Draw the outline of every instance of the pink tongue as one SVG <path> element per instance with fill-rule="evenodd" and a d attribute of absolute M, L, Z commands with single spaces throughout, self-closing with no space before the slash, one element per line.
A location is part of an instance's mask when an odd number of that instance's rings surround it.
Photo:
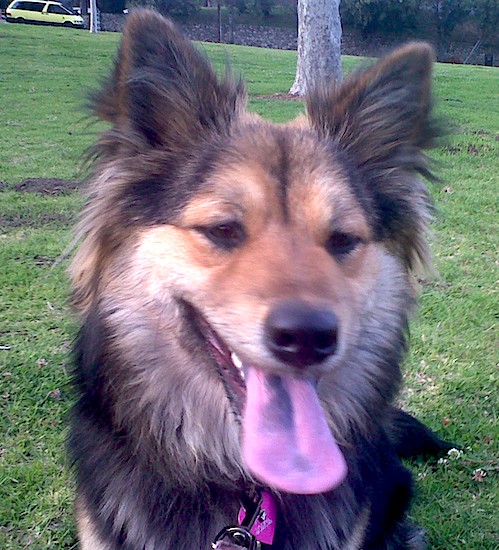
<path fill-rule="evenodd" d="M 269 375 L 258 369 L 249 367 L 246 372 L 246 402 L 243 418 L 243 457 L 248 468 L 260 481 L 276 489 L 287 492 L 302 494 L 315 494 L 330 490 L 342 483 L 347 473 L 346 462 L 328 426 L 316 391 L 310 379 L 295 378 L 289 375 Z"/>

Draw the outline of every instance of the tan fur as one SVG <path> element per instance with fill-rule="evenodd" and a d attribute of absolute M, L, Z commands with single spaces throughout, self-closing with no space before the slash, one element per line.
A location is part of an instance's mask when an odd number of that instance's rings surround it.
<path fill-rule="evenodd" d="M 110 547 L 102 542 L 96 532 L 82 498 L 79 498 L 75 505 L 75 512 L 80 550 L 111 550 Z"/>
<path fill-rule="evenodd" d="M 364 539 L 365 541 L 365 535 L 369 520 L 370 512 L 370 507 L 367 507 L 360 513 L 358 521 L 353 531 L 349 540 L 346 545 L 342 550 L 362 550 L 363 544 Z"/>
<path fill-rule="evenodd" d="M 205 187 L 210 190 L 197 196 L 185 208 L 175 224 L 145 229 L 133 242 L 130 252 L 123 250 L 115 257 L 116 267 L 111 267 L 110 286 L 106 284 L 106 268 L 101 279 L 107 295 L 129 293 L 133 301 L 137 284 L 142 289 L 144 302 L 153 304 L 168 291 L 178 294 L 202 308 L 215 328 L 222 332 L 226 341 L 243 359 L 247 357 L 262 363 L 278 366 L 263 344 L 261 329 L 269 310 L 277 302 L 299 297 L 313 304 L 321 303 L 334 309 L 340 317 L 345 331 L 353 336 L 356 330 L 353 322 L 371 290 L 383 251 L 372 243 L 361 246 L 342 264 L 335 264 L 322 246 L 331 229 L 331 210 L 335 228 L 354 233 L 369 241 L 370 233 L 364 215 L 348 188 L 340 171 L 330 171 L 325 163 L 309 166 L 300 157 L 290 172 L 288 197 L 292 219 L 285 220 L 276 191 L 276 184 L 269 176 L 270 170 L 261 168 L 273 159 L 263 159 L 265 152 L 273 144 L 264 141 L 253 149 L 255 158 L 224 167 L 221 173 L 215 173 Z M 194 228 L 212 224 L 233 217 L 240 219 L 248 229 L 247 243 L 241 249 L 230 254 L 217 250 Z M 245 333 L 248 344 L 241 346 L 239 334 Z M 300 145 L 306 150 L 310 146 L 305 138 Z"/>

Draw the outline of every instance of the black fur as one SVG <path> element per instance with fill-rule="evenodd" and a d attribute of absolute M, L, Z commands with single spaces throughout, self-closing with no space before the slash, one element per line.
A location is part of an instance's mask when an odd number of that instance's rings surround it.
<path fill-rule="evenodd" d="M 436 134 L 430 115 L 431 50 L 426 45 L 411 45 L 348 79 L 338 90 L 317 89 L 308 99 L 308 126 L 272 126 L 244 112 L 244 85 L 230 74 L 220 79 L 204 57 L 167 20 L 150 11 L 138 11 L 129 18 L 113 75 L 93 98 L 93 113 L 111 124 L 94 149 L 95 170 L 79 233 L 82 243 L 73 263 L 74 302 L 83 323 L 74 349 L 77 400 L 72 413 L 69 450 L 76 472 L 80 536 L 97 550 L 205 550 L 220 528 L 234 523 L 240 500 L 259 484 L 242 463 L 240 449 L 241 408 L 224 388 L 223 375 L 202 329 L 201 316 L 228 341 L 250 351 L 271 372 L 297 373 L 268 354 L 256 329 L 264 325 L 258 315 L 286 292 L 293 298 L 310 295 L 317 304 L 337 281 L 349 280 L 337 294 L 331 292 L 325 305 L 331 309 L 338 303 L 341 342 L 336 353 L 316 368 L 317 391 L 349 470 L 344 482 L 326 493 L 306 496 L 275 491 L 278 513 L 274 550 L 421 550 L 425 535 L 405 518 L 414 490 L 411 476 L 400 457 L 445 452 L 450 446 L 411 416 L 393 406 L 401 381 L 409 319 L 415 300 L 410 274 L 417 263 L 428 264 L 426 226 L 432 208 L 420 175 L 431 177 L 430 165 L 423 150 L 433 146 Z M 211 197 L 231 222 L 244 217 L 230 192 L 252 182 L 243 180 L 256 164 L 263 175 L 259 190 L 273 203 L 272 222 L 292 238 L 288 244 L 272 238 L 248 258 L 256 260 L 232 286 L 230 280 L 239 265 L 228 263 L 232 250 L 219 251 L 201 238 L 211 223 L 225 224 L 227 219 L 200 218 L 203 226 L 182 218 L 185 208 L 221 181 L 227 195 Z M 303 169 L 312 181 L 316 172 L 334 188 L 334 200 L 356 214 L 351 231 L 363 231 L 373 266 L 351 283 L 356 267 L 331 257 L 324 243 L 340 217 L 323 185 L 315 185 L 325 205 L 311 204 L 312 216 L 328 215 L 327 229 L 304 238 L 290 229 L 300 201 L 289 198 L 303 182 Z M 213 256 L 230 275 L 216 288 L 202 286 L 214 274 Z M 290 278 L 266 271 L 280 252 L 287 259 L 276 266 Z M 243 176 L 231 173 L 234 166 L 244 166 Z M 262 288 L 253 287 L 252 268 Z M 241 251 L 244 239 L 235 248 L 234 257 Z"/>
<path fill-rule="evenodd" d="M 390 436 L 392 444 L 395 448 L 398 455 L 402 458 L 412 458 L 418 456 L 427 457 L 445 455 L 452 448 L 459 448 L 458 444 L 448 442 L 440 438 L 421 422 L 406 412 L 395 408 L 392 412 L 392 418 Z"/>

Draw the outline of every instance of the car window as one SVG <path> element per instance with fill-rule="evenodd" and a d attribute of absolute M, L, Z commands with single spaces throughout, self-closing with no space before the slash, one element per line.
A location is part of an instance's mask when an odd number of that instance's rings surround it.
<path fill-rule="evenodd" d="M 33 11 L 37 12 L 41 12 L 42 11 L 45 4 L 40 2 L 18 2 L 14 7 L 17 9 Z"/>
<path fill-rule="evenodd" d="M 67 15 L 71 13 L 62 6 L 54 5 L 53 4 L 48 6 L 47 12 L 50 13 Z"/>

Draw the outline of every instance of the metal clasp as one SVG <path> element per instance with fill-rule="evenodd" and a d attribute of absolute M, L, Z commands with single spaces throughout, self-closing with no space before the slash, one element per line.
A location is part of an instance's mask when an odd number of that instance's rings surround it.
<path fill-rule="evenodd" d="M 211 546 L 212 550 L 216 550 L 223 547 L 220 543 L 227 541 L 228 543 L 241 548 L 251 550 L 261 550 L 261 544 L 249 530 L 243 526 L 234 526 L 230 527 L 226 527 L 217 534 Z"/>

